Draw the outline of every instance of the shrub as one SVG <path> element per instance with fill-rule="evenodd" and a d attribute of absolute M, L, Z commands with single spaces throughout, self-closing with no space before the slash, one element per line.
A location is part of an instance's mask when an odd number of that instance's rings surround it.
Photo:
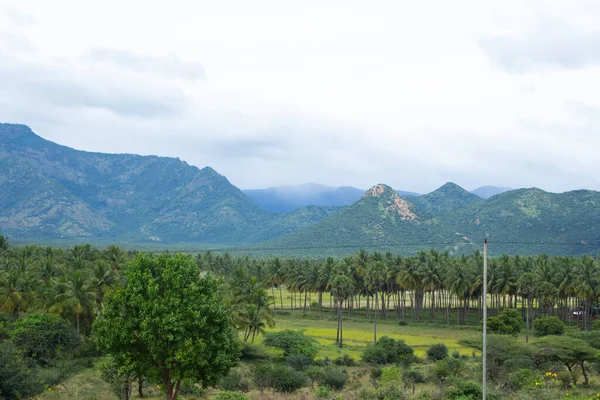
<path fill-rule="evenodd" d="M 487 329 L 488 333 L 491 333 L 515 336 L 523 329 L 524 321 L 519 311 L 512 309 L 506 309 L 497 317 L 489 317 L 487 320 Z"/>
<path fill-rule="evenodd" d="M 554 316 L 550 317 L 543 317 L 533 320 L 534 335 L 537 336 L 562 335 L 565 330 L 565 324 L 557 317 Z"/>
<path fill-rule="evenodd" d="M 377 399 L 396 399 L 400 400 L 404 399 L 404 395 L 400 389 L 401 377 L 400 369 L 396 366 L 390 366 L 382 368 L 381 372 L 381 376 L 377 390 Z"/>
<path fill-rule="evenodd" d="M 311 384 L 314 388 L 314 384 L 322 382 L 323 379 L 325 374 L 325 370 L 321 367 L 317 366 L 312 366 L 307 368 L 304 372 L 307 375 L 311 382 Z"/>
<path fill-rule="evenodd" d="M 324 375 L 320 382 L 321 385 L 335 391 L 339 391 L 343 389 L 348 379 L 348 374 L 344 371 L 339 370 L 331 368 L 324 371 Z"/>
<path fill-rule="evenodd" d="M 595 331 L 599 331 L 600 329 L 600 320 L 596 320 L 592 322 L 591 326 L 591 330 Z"/>
<path fill-rule="evenodd" d="M 236 391 L 247 392 L 249 389 L 249 384 L 247 380 L 238 372 L 234 370 L 231 370 L 228 375 L 224 376 L 219 382 L 218 386 L 222 389 L 226 391 L 230 391 L 234 392 Z"/>
<path fill-rule="evenodd" d="M 448 356 L 448 348 L 443 344 L 435 344 L 431 346 L 430 346 L 426 353 L 427 354 L 427 358 L 433 361 L 437 361 L 442 360 Z"/>
<path fill-rule="evenodd" d="M 399 324 L 397 325 L 402 326 L 407 326 L 410 324 L 406 321 L 401 321 L 397 323 Z"/>
<path fill-rule="evenodd" d="M 472 382 L 465 381 L 457 379 L 452 382 L 452 384 L 446 388 L 445 393 L 446 397 L 450 399 L 471 400 L 478 400 L 482 398 L 482 390 L 480 386 Z"/>
<path fill-rule="evenodd" d="M 330 398 L 331 394 L 332 394 L 330 389 L 328 387 L 322 386 L 315 391 L 315 397 L 317 398 L 321 398 L 325 399 Z"/>
<path fill-rule="evenodd" d="M 54 360 L 61 351 L 69 351 L 76 350 L 80 344 L 80 338 L 70 324 L 59 316 L 53 314 L 35 313 L 17 321 L 12 333 L 13 343 L 22 349 L 24 355 L 34 360 L 41 365 L 48 365 Z"/>
<path fill-rule="evenodd" d="M 535 371 L 531 369 L 521 369 L 510 375 L 507 381 L 507 388 L 514 391 L 519 390 L 523 388 L 530 388 L 534 386 L 537 378 L 539 374 Z"/>
<path fill-rule="evenodd" d="M 414 361 L 414 350 L 402 340 L 397 340 L 397 341 L 386 336 L 382 336 L 376 343 L 371 343 L 367 345 L 363 353 L 362 357 L 365 362 L 380 364 L 401 363 L 407 366 Z"/>
<path fill-rule="evenodd" d="M 315 365 L 323 367 L 329 366 L 331 364 L 331 360 L 326 356 L 322 359 L 319 359 L 315 361 L 314 362 Z"/>
<path fill-rule="evenodd" d="M 250 400 L 247 396 L 242 393 L 233 391 L 225 391 L 218 393 L 214 400 Z"/>
<path fill-rule="evenodd" d="M 270 386 L 272 387 L 274 391 L 281 393 L 292 393 L 299 389 L 308 385 L 308 379 L 306 375 L 287 366 L 275 366 L 271 372 Z"/>
<path fill-rule="evenodd" d="M 286 330 L 277 332 L 267 333 L 263 342 L 264 346 L 275 348 L 282 350 L 285 358 L 286 358 L 293 354 L 304 354 L 314 358 L 318 350 L 316 341 L 312 338 L 300 331 Z"/>
<path fill-rule="evenodd" d="M 356 360 L 352 357 L 347 354 L 344 354 L 344 355 L 333 360 L 333 364 L 340 366 L 353 367 L 357 365 Z"/>
<path fill-rule="evenodd" d="M 459 352 L 458 351 L 454 351 L 452 354 L 452 358 L 459 359 L 461 358 L 461 356 Z"/>
<path fill-rule="evenodd" d="M 305 370 L 308 367 L 313 364 L 313 359 L 311 356 L 304 354 L 292 354 L 287 357 L 286 361 L 288 365 L 296 370 L 301 371 Z"/>
<path fill-rule="evenodd" d="M 271 365 L 257 365 L 253 370 L 253 380 L 258 390 L 263 393 L 264 389 L 270 386 L 271 380 L 271 376 L 273 368 Z"/>
<path fill-rule="evenodd" d="M 201 396 L 204 394 L 204 390 L 192 381 L 193 380 L 188 379 L 184 379 L 181 384 L 180 391 L 179 393 L 188 396 Z"/>
<path fill-rule="evenodd" d="M 6 400 L 14 400 L 23 398 L 33 394 L 40 389 L 36 382 L 34 382 L 30 374 L 26 363 L 18 349 L 12 343 L 2 342 L 0 345 L 0 397 Z"/>
<path fill-rule="evenodd" d="M 412 389 L 413 396 L 415 392 L 415 387 L 417 383 L 424 383 L 425 379 L 424 375 L 419 371 L 412 369 L 405 371 L 402 376 L 402 380 L 406 388 L 411 387 Z"/>
<path fill-rule="evenodd" d="M 264 349 L 262 346 L 257 345 L 246 342 L 242 342 L 241 354 L 240 359 L 244 361 L 265 361 L 270 359 L 271 357 Z"/>
<path fill-rule="evenodd" d="M 463 364 L 460 359 L 452 358 L 446 358 L 437 362 L 436 362 L 433 368 L 433 373 L 434 377 L 442 381 L 446 381 L 449 377 L 457 377 L 461 375 L 463 368 Z"/>

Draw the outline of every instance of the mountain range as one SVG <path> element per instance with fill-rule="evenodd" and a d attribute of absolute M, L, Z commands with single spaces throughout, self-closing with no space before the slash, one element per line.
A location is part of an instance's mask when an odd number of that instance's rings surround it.
<path fill-rule="evenodd" d="M 600 192 L 584 190 L 555 194 L 533 188 L 513 190 L 486 187 L 470 192 L 453 183 L 448 183 L 433 192 L 422 195 L 396 191 L 382 183 L 366 191 L 350 187 L 330 188 L 313 184 L 292 187 L 242 191 L 210 167 L 200 169 L 176 158 L 122 154 L 107 154 L 79 151 L 45 140 L 23 125 L 0 124 L 0 233 L 18 242 L 58 243 L 95 242 L 134 246 L 153 245 L 166 247 L 185 246 L 190 249 L 232 247 L 262 254 L 282 252 L 320 255 L 350 253 L 361 247 L 412 253 L 422 248 L 436 247 L 454 252 L 469 251 L 479 248 L 484 237 L 489 238 L 492 252 L 569 254 L 598 253 L 600 240 Z"/>

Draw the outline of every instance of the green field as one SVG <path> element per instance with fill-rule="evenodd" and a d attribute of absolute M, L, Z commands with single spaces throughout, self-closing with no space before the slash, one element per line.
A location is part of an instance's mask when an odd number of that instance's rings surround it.
<path fill-rule="evenodd" d="M 302 330 L 308 335 L 315 338 L 320 343 L 320 350 L 317 357 L 337 358 L 345 353 L 355 358 L 359 358 L 362 351 L 367 344 L 373 342 L 373 323 L 363 319 L 349 320 L 343 320 L 344 347 L 341 349 L 335 345 L 337 320 L 334 316 L 320 318 L 307 316 L 303 318 L 298 311 L 295 315 L 277 316 L 277 326 L 269 331 L 289 329 L 296 330 Z M 448 328 L 437 325 L 424 325 L 424 324 L 401 326 L 396 322 L 380 320 L 377 325 L 377 337 L 387 336 L 397 339 L 401 339 L 414 348 L 417 356 L 424 356 L 426 350 L 431 344 L 443 343 L 448 347 L 450 352 L 457 351 L 462 354 L 472 354 L 472 349 L 460 345 L 458 341 L 462 339 L 474 339 L 480 334 L 475 328 Z M 260 342 L 261 338 L 256 341 Z"/>

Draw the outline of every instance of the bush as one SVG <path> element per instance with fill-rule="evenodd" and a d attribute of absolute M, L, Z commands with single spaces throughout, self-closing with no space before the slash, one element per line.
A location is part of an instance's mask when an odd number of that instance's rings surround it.
<path fill-rule="evenodd" d="M 414 361 L 414 350 L 402 340 L 397 340 L 397 341 L 386 336 L 383 336 L 375 343 L 368 344 L 365 349 L 362 356 L 363 360 L 370 363 L 382 364 L 401 363 L 405 365 L 408 365 Z"/>
<path fill-rule="evenodd" d="M 341 371 L 336 369 L 331 368 L 324 371 L 324 375 L 320 382 L 321 385 L 335 391 L 339 391 L 343 389 L 348 379 L 348 375 L 345 371 Z"/>
<path fill-rule="evenodd" d="M 277 332 L 267 333 L 263 342 L 264 346 L 275 348 L 282 350 L 285 358 L 286 358 L 293 354 L 304 354 L 314 358 L 318 350 L 317 343 L 313 338 L 305 335 L 302 331 L 285 330 Z"/>
<path fill-rule="evenodd" d="M 397 323 L 399 324 L 397 325 L 402 326 L 407 326 L 410 324 L 406 321 L 401 321 Z"/>
<path fill-rule="evenodd" d="M 204 390 L 196 384 L 196 383 L 189 379 L 184 379 L 181 384 L 180 391 L 179 393 L 183 395 L 190 396 L 201 396 L 204 394 Z"/>
<path fill-rule="evenodd" d="M 326 399 L 330 397 L 331 395 L 331 390 L 323 385 L 316 390 L 315 395 L 316 398 L 321 398 Z"/>
<path fill-rule="evenodd" d="M 413 396 L 415 392 L 415 387 L 417 383 L 424 383 L 425 379 L 424 375 L 419 371 L 410 369 L 404 372 L 402 376 L 402 380 L 406 388 L 411 387 L 412 389 Z"/>
<path fill-rule="evenodd" d="M 275 392 L 284 393 L 292 393 L 299 389 L 308 385 L 308 379 L 306 375 L 287 366 L 275 366 L 271 372 L 270 387 L 272 387 Z"/>
<path fill-rule="evenodd" d="M 599 331 L 600 329 L 600 320 L 596 320 L 592 322 L 591 326 L 591 330 L 594 331 Z"/>
<path fill-rule="evenodd" d="M 450 399 L 471 400 L 478 400 L 482 398 L 482 390 L 480 386 L 472 382 L 465 381 L 457 379 L 453 381 L 451 385 L 446 388 L 445 393 L 446 397 Z"/>
<path fill-rule="evenodd" d="M 446 358 L 437 362 L 436 362 L 433 368 L 433 373 L 434 377 L 441 381 L 445 381 L 451 377 L 457 377 L 461 375 L 463 368 L 463 363 L 460 359 L 452 358 Z"/>
<path fill-rule="evenodd" d="M 443 344 L 435 344 L 431 346 L 430 346 L 426 353 L 429 360 L 436 361 L 442 360 L 448 356 L 448 348 Z"/>
<path fill-rule="evenodd" d="M 515 336 L 523 329 L 524 321 L 519 311 L 512 309 L 506 309 L 497 317 L 489 317 L 487 320 L 487 329 L 488 333 L 491 333 Z"/>
<path fill-rule="evenodd" d="M 562 335 L 565 330 L 565 324 L 557 317 L 554 316 L 550 317 L 542 317 L 534 320 L 533 323 L 534 335 L 539 337 L 543 336 L 556 335 Z"/>
<path fill-rule="evenodd" d="M 291 367 L 298 371 L 302 371 L 313 364 L 313 359 L 311 356 L 304 354 L 293 354 L 286 358 L 286 363 Z"/>
<path fill-rule="evenodd" d="M 2 342 L 0 345 L 0 396 L 5 400 L 14 400 L 24 398 L 37 392 L 40 388 L 38 384 L 34 382 L 24 359 L 18 349 L 12 343 Z"/>
<path fill-rule="evenodd" d="M 323 367 L 329 366 L 331 364 L 331 360 L 326 356 L 322 359 L 319 359 L 315 361 L 314 362 L 315 365 Z"/>
<path fill-rule="evenodd" d="M 316 366 L 312 366 L 307 368 L 304 372 L 308 377 L 310 380 L 313 387 L 315 383 L 319 383 L 322 382 L 325 375 L 325 371 L 322 367 Z"/>
<path fill-rule="evenodd" d="M 257 365 L 253 370 L 253 380 L 258 390 L 263 393 L 264 389 L 270 386 L 271 380 L 271 376 L 273 368 L 271 365 Z"/>
<path fill-rule="evenodd" d="M 51 363 L 61 351 L 70 351 L 77 350 L 80 344 L 80 338 L 70 324 L 59 316 L 52 314 L 37 313 L 31 314 L 16 322 L 12 336 L 13 343 L 22 349 L 24 355 L 34 360 L 41 365 L 47 365 Z"/>
<path fill-rule="evenodd" d="M 510 375 L 507 381 L 507 388 L 514 391 L 519 390 L 525 388 L 529 388 L 534 387 L 536 379 L 538 378 L 539 373 L 533 370 L 529 369 L 521 369 Z"/>
<path fill-rule="evenodd" d="M 352 357 L 347 354 L 344 354 L 344 355 L 333 360 L 333 364 L 340 366 L 353 367 L 357 365 L 356 360 Z"/>
<path fill-rule="evenodd" d="M 228 375 L 224 376 L 219 382 L 218 387 L 226 391 L 230 391 L 234 392 L 236 391 L 247 392 L 249 389 L 249 384 L 247 380 L 238 372 L 234 370 L 231 370 Z"/>
<path fill-rule="evenodd" d="M 241 353 L 240 359 L 244 361 L 265 361 L 270 359 L 271 357 L 264 349 L 262 346 L 257 345 L 245 342 L 242 342 Z"/>
<path fill-rule="evenodd" d="M 218 393 L 214 400 L 250 400 L 247 396 L 242 393 L 233 391 L 225 391 Z"/>
<path fill-rule="evenodd" d="M 459 352 L 458 351 L 454 351 L 452 354 L 452 358 L 459 359 L 461 358 L 461 356 Z"/>

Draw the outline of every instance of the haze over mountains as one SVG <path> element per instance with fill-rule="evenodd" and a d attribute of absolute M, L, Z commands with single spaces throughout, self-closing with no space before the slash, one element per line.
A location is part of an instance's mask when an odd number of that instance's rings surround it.
<path fill-rule="evenodd" d="M 312 184 L 294 187 L 241 191 L 210 167 L 200 169 L 176 158 L 82 152 L 42 139 L 24 125 L 0 124 L 0 234 L 8 235 L 13 241 L 57 242 L 70 243 L 80 241 L 137 245 L 157 243 L 167 246 L 184 245 L 189 248 L 239 246 L 267 251 L 301 249 L 317 255 L 352 252 L 361 247 L 413 252 L 422 248 L 436 247 L 456 252 L 474 250 L 486 235 L 506 252 L 528 254 L 547 252 L 553 254 L 597 254 L 600 241 L 600 192 L 582 190 L 556 194 L 536 189 L 511 190 L 483 187 L 471 193 L 451 182 L 426 195 L 395 191 L 387 185 L 377 184 L 366 192 L 352 187 L 332 188 Z"/>

